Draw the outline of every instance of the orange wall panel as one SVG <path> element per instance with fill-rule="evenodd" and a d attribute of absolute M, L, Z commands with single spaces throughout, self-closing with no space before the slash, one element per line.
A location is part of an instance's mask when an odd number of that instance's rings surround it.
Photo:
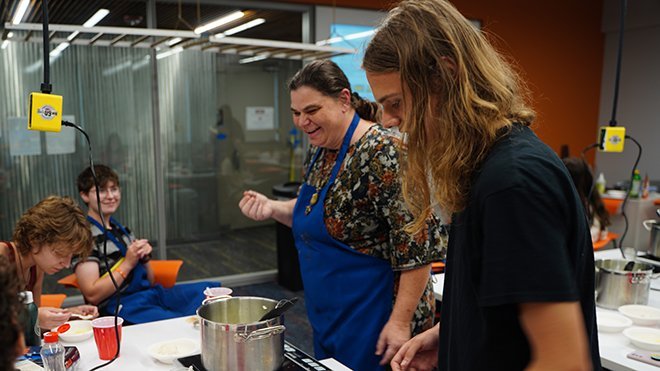
<path fill-rule="evenodd" d="M 491 35 L 490 40 L 516 64 L 531 90 L 533 106 L 537 113 L 535 132 L 558 153 L 562 144 L 568 144 L 572 155 L 578 155 L 582 149 L 596 141 L 597 129 L 602 123 L 598 122 L 604 42 L 604 36 L 601 30 L 602 0 L 557 0 L 535 1 L 513 0 L 453 0 L 458 9 L 469 18 L 480 20 L 485 31 Z M 397 2 L 378 0 L 289 0 L 288 2 L 369 9 L 388 9 Z M 593 161 L 593 151 L 587 157 Z"/>

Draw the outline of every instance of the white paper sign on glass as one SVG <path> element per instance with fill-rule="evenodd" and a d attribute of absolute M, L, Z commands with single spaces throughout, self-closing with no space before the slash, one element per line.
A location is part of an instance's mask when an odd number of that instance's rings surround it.
<path fill-rule="evenodd" d="M 37 131 L 32 131 L 27 129 L 28 123 L 27 117 L 8 117 L 9 132 L 10 152 L 10 156 L 39 155 L 41 154 L 41 132 Z"/>
<path fill-rule="evenodd" d="M 274 118 L 274 107 L 258 106 L 254 106 L 250 107 L 246 107 L 246 130 L 271 130 L 275 129 Z"/>
<path fill-rule="evenodd" d="M 75 153 L 75 145 L 76 131 L 74 128 L 62 126 L 61 132 L 46 132 L 46 153 L 50 155 L 57 154 L 68 154 Z M 75 117 L 71 115 L 63 115 L 62 120 L 75 123 Z"/>

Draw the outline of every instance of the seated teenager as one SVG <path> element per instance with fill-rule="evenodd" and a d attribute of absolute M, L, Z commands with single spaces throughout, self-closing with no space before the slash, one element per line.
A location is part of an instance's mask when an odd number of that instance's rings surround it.
<path fill-rule="evenodd" d="M 94 169 L 100 186 L 99 191 L 101 210 L 99 210 L 91 168 L 87 168 L 78 176 L 77 183 L 79 194 L 88 207 L 88 219 L 91 225 L 94 244 L 92 252 L 87 259 L 75 259 L 73 264 L 80 288 L 87 302 L 98 305 L 102 314 L 115 315 L 116 301 L 116 291 L 109 274 L 113 276 L 120 289 L 121 297 L 121 316 L 126 323 L 141 323 L 192 315 L 205 297 L 203 293 L 205 288 L 219 286 L 219 282 L 202 282 L 176 285 L 168 289 L 154 283 L 153 270 L 149 261 L 153 248 L 146 239 L 137 239 L 131 231 L 113 217 L 121 203 L 121 194 L 118 176 L 113 170 L 104 165 L 95 165 Z M 106 255 L 111 272 L 108 272 L 104 260 L 104 241 L 107 237 Z M 100 214 L 102 213 L 106 231 L 105 239 Z"/>
<path fill-rule="evenodd" d="M 12 241 L 0 241 L 0 254 L 8 258 L 15 268 L 20 291 L 32 291 L 35 304 L 39 307 L 38 321 L 41 328 L 51 329 L 61 325 L 74 316 L 98 315 L 97 307 L 86 305 L 63 309 L 41 306 L 41 299 L 44 274 L 52 275 L 70 266 L 72 256 L 77 255 L 84 256 L 88 254 L 92 244 L 89 226 L 84 214 L 75 201 L 68 197 L 49 196 L 26 211 L 17 222 L 14 229 Z"/>

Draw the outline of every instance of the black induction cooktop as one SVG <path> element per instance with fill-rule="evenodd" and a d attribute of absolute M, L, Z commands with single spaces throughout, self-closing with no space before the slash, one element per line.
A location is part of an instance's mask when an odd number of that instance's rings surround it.
<path fill-rule="evenodd" d="M 312 357 L 302 351 L 289 343 L 285 341 L 284 350 L 284 354 L 285 358 L 283 363 L 279 370 L 280 371 L 327 371 L 331 370 Z M 195 355 L 178 359 L 179 363 L 186 367 L 192 366 L 194 370 L 202 371 L 206 371 L 202 363 L 201 354 Z"/>

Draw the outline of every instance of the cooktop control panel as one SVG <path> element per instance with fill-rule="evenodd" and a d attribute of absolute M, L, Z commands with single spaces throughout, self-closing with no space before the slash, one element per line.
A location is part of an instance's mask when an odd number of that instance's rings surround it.
<path fill-rule="evenodd" d="M 285 341 L 284 350 L 284 361 L 279 371 L 329 371 L 331 370 L 309 355 L 289 343 Z M 193 367 L 194 370 L 201 371 L 206 371 L 202 363 L 201 354 L 195 355 L 178 359 L 179 363 L 185 367 Z"/>

